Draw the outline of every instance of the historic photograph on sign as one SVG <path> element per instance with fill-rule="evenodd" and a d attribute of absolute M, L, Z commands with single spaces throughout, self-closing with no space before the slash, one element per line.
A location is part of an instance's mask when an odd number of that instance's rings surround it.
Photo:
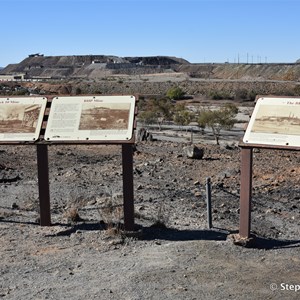
<path fill-rule="evenodd" d="M 79 130 L 115 130 L 117 129 L 122 130 L 126 130 L 128 127 L 130 107 L 130 103 L 105 103 L 101 104 L 95 103 L 84 103 L 82 106 L 81 116 L 80 119 Z"/>
<path fill-rule="evenodd" d="M 0 98 L 0 140 L 12 140 L 29 141 L 37 139 L 39 134 L 44 111 L 47 99 L 35 98 Z"/>
<path fill-rule="evenodd" d="M 34 133 L 36 129 L 41 108 L 41 105 L 22 105 L 15 104 L 17 105 L 4 106 L 0 107 L 0 133 Z"/>
<path fill-rule="evenodd" d="M 294 98 L 260 98 L 257 102 L 243 141 L 249 143 L 254 143 L 278 145 L 300 146 L 300 99 Z"/>
<path fill-rule="evenodd" d="M 300 105 L 297 107 L 285 106 L 281 105 L 271 110 L 269 106 L 262 105 L 256 116 L 255 120 L 252 127 L 251 132 L 256 132 L 276 134 L 285 134 L 300 135 Z"/>
<path fill-rule="evenodd" d="M 71 140 L 74 141 L 86 140 L 103 141 L 127 141 L 131 139 L 133 135 L 133 128 L 135 108 L 135 96 L 70 96 L 68 97 L 57 97 L 52 100 L 48 123 L 45 134 L 45 139 L 53 141 Z"/>

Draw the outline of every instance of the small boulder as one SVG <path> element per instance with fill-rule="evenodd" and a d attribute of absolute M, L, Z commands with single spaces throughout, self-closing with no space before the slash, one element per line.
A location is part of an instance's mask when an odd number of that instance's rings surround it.
<path fill-rule="evenodd" d="M 193 145 L 189 146 L 188 146 L 183 149 L 184 153 L 188 158 L 197 159 L 202 159 L 204 154 L 204 149 L 202 148 L 198 148 L 197 146 Z"/>

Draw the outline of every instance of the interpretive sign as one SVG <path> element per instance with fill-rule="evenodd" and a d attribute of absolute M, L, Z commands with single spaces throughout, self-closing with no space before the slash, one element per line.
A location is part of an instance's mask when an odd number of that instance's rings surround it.
<path fill-rule="evenodd" d="M 45 109 L 47 101 L 47 99 L 43 97 L 24 97 L 20 98 L 0 98 L 0 141 L 34 141 L 38 139 L 43 119 Z"/>
<path fill-rule="evenodd" d="M 258 99 L 245 134 L 243 140 L 244 143 L 269 145 L 282 146 L 300 146 L 300 98 L 283 98 L 263 97 Z"/>
<path fill-rule="evenodd" d="M 134 132 L 134 126 L 136 110 L 136 100 L 134 96 L 95 96 L 88 95 L 79 97 L 38 97 L 0 98 L 0 145 L 25 145 L 36 146 L 37 154 L 38 179 L 40 210 L 40 225 L 45 226 L 51 226 L 50 202 L 48 151 L 48 146 L 52 144 L 79 144 L 83 145 L 94 144 L 120 144 L 122 148 L 122 162 L 124 210 L 124 229 L 129 232 L 134 230 L 133 156 Z"/>
<path fill-rule="evenodd" d="M 73 97 L 55 97 L 52 101 L 48 122 L 45 134 L 45 140 L 52 141 L 79 141 L 88 140 L 117 141 L 122 141 L 131 140 L 133 133 L 133 128 L 135 108 L 135 96 L 75 96 Z"/>

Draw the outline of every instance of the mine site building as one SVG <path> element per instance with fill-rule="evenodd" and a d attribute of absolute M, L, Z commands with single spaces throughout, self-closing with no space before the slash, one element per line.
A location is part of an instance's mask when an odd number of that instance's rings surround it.
<path fill-rule="evenodd" d="M 7 75 L 1 75 L 0 73 L 0 81 L 24 81 L 25 79 L 25 74 L 21 74 Z"/>

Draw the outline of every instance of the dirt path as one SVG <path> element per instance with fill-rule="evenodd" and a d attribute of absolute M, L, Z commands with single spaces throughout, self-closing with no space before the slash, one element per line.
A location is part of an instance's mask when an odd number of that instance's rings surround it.
<path fill-rule="evenodd" d="M 230 240 L 225 240 L 227 235 L 218 231 L 195 230 L 194 232 L 152 233 L 156 238 L 146 237 L 145 240 L 121 239 L 109 237 L 104 238 L 105 234 L 96 230 L 77 230 L 69 235 L 58 235 L 64 228 L 57 226 L 49 228 L 41 228 L 35 225 L 14 224 L 2 222 L 0 226 L 1 234 L 1 277 L 0 296 L 4 299 L 298 299 L 300 291 L 282 290 L 281 283 L 299 286 L 299 248 L 295 245 L 270 250 L 248 249 L 235 246 Z M 274 291 L 270 289 L 270 284 L 277 284 L 278 290 Z"/>

